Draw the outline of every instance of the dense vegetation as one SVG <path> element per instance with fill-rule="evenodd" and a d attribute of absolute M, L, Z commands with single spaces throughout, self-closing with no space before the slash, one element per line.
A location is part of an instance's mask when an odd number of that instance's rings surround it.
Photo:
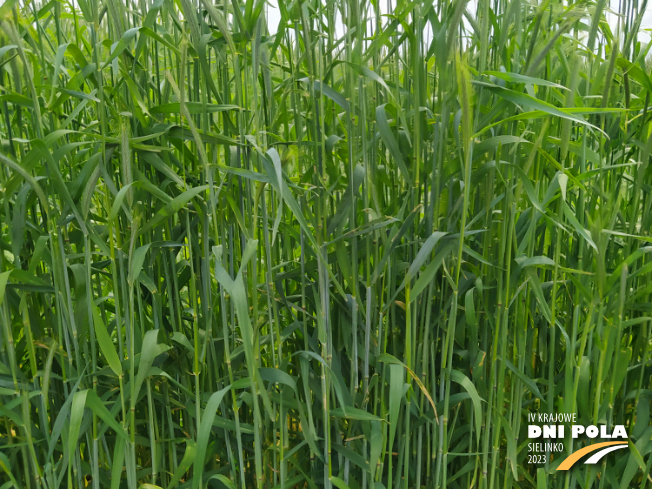
<path fill-rule="evenodd" d="M 652 138 L 647 34 L 638 32 L 647 1 L 622 1 L 617 13 L 605 2 L 461 0 L 366 2 L 362 0 L 281 1 L 279 31 L 270 35 L 264 1 L 156 0 L 5 1 L 0 8 L 0 487 L 33 488 L 421 488 L 651 488 L 651 426 L 652 196 L 650 158 Z M 549 453 L 545 465 L 528 463 L 527 414 L 576 412 L 580 424 L 626 425 L 630 446 L 594 464 L 556 473 L 560 460 L 590 439 L 567 440 L 564 453 Z"/>

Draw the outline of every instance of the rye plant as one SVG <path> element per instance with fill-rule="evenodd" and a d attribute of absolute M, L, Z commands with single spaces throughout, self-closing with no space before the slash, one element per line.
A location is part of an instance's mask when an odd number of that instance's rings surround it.
<path fill-rule="evenodd" d="M 597 1 L 449 0 L 279 0 L 276 31 L 265 0 L 3 0 L 0 19 L 0 488 L 290 489 L 509 488 L 651 488 L 652 194 L 649 34 L 640 26 L 648 0 Z M 564 457 L 588 441 L 566 438 L 564 453 L 547 453 L 545 464 L 528 461 L 527 413 L 576 413 L 579 424 L 625 425 L 630 445 L 597 464 L 556 472 Z"/>

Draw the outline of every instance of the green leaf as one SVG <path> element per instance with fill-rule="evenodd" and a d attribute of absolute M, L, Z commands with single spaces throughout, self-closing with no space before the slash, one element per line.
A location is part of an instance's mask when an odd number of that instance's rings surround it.
<path fill-rule="evenodd" d="M 70 414 L 70 423 L 68 433 L 68 473 L 70 479 L 74 457 L 74 455 L 78 449 L 78 440 L 85 407 L 86 407 L 86 400 L 88 393 L 93 391 L 86 390 L 74 392 Z"/>
<path fill-rule="evenodd" d="M 120 489 L 121 476 L 124 464 L 125 441 L 117 440 L 115 444 L 114 449 L 111 470 L 111 482 L 110 489 Z"/>
<path fill-rule="evenodd" d="M 12 464 L 4 453 L 0 451 L 0 468 L 6 473 L 14 487 L 18 489 L 21 487 L 16 479 L 12 473 Z"/>
<path fill-rule="evenodd" d="M 406 280 L 409 280 L 416 275 L 431 253 L 433 249 L 442 237 L 443 237 L 449 233 L 446 232 L 435 231 L 424 243 L 407 272 Z"/>
<path fill-rule="evenodd" d="M 194 440 L 188 438 L 186 440 L 186 449 L 183 457 L 181 461 L 174 471 L 174 473 L 166 489 L 172 489 L 178 485 L 178 484 L 194 462 L 197 451 L 197 446 Z"/>
<path fill-rule="evenodd" d="M 118 56 L 125 50 L 139 31 L 140 31 L 141 27 L 134 27 L 124 32 L 121 38 L 112 50 L 112 54 L 107 58 L 102 67 L 104 69 Z"/>
<path fill-rule="evenodd" d="M 0 274 L 0 305 L 1 307 L 3 303 L 5 298 L 5 294 L 6 286 L 8 282 L 8 280 L 12 272 L 12 270 L 11 270 L 1 273 Z"/>
<path fill-rule="evenodd" d="M 461 372 L 455 370 L 451 370 L 450 375 L 451 380 L 461 385 L 469 394 L 473 405 L 474 413 L 475 430 L 477 435 L 476 439 L 478 443 L 481 437 L 482 414 L 481 399 L 475 387 L 468 377 Z"/>
<path fill-rule="evenodd" d="M 341 406 L 343 407 L 335 408 L 330 410 L 330 414 L 337 417 L 341 417 L 351 419 L 366 421 L 380 421 L 380 418 L 366 411 L 350 406 Z"/>
<path fill-rule="evenodd" d="M 240 109 L 237 105 L 213 104 L 203 104 L 199 102 L 185 102 L 185 106 L 190 114 L 216 113 L 233 110 L 238 110 Z M 174 102 L 153 107 L 148 110 L 152 114 L 180 114 L 180 105 L 178 102 Z"/>
<path fill-rule="evenodd" d="M 587 230 L 582 226 L 566 203 L 564 201 L 563 206 L 564 215 L 575 229 L 587 242 L 597 253 L 598 249 Z"/>
<path fill-rule="evenodd" d="M 565 119 L 581 124 L 602 132 L 599 128 L 587 122 L 583 119 L 572 114 L 567 111 L 561 110 L 553 105 L 533 97 L 529 95 L 494 85 L 479 82 L 475 82 L 495 94 L 519 106 L 534 110 L 540 111 L 547 114 Z"/>
<path fill-rule="evenodd" d="M 529 389 L 534 395 L 540 399 L 545 402 L 545 400 L 541 394 L 536 384 L 533 380 L 528 377 L 511 363 L 508 359 L 503 359 L 505 364 L 511 372 L 515 374 Z"/>
<path fill-rule="evenodd" d="M 457 247 L 455 241 L 447 244 L 444 248 L 442 248 L 428 265 L 424 271 L 420 274 L 418 279 L 411 290 L 410 299 L 412 301 L 416 300 L 418 296 L 430 283 L 441 266 L 445 258 Z"/>
<path fill-rule="evenodd" d="M 214 479 L 218 480 L 228 488 L 226 489 L 237 489 L 236 485 L 229 479 L 225 476 L 221 474 L 216 474 L 211 476 L 208 480 L 210 480 Z"/>
<path fill-rule="evenodd" d="M 203 467 L 208 441 L 211 435 L 211 428 L 218 408 L 225 394 L 232 388 L 228 386 L 223 389 L 212 394 L 208 401 L 206 408 L 203 413 L 199 429 L 196 447 L 196 454 L 194 458 L 192 486 L 193 489 L 199 489 L 200 485 L 200 481 L 203 471 Z"/>
<path fill-rule="evenodd" d="M 117 435 L 123 438 L 123 440 L 128 441 L 128 436 L 122 427 L 115 419 L 114 415 L 106 408 L 104 401 L 101 400 L 93 390 L 88 390 L 86 397 L 86 406 L 90 409 L 109 426 L 115 431 Z"/>
<path fill-rule="evenodd" d="M 397 165 L 401 173 L 408 185 L 411 185 L 411 178 L 404 161 L 397 142 L 391 130 L 387 119 L 387 115 L 385 109 L 386 104 L 376 107 L 376 119 L 379 131 L 382 139 Z"/>
<path fill-rule="evenodd" d="M 638 66 L 637 65 L 622 57 L 619 57 L 617 61 L 618 66 L 626 73 L 644 87 L 648 92 L 652 92 L 652 80 L 647 73 Z"/>
<path fill-rule="evenodd" d="M 528 84 L 552 87 L 559 88 L 565 90 L 569 89 L 559 84 L 542 79 L 523 75 L 517 73 L 493 71 L 486 71 L 482 74 L 493 76 L 500 79 L 511 82 L 516 83 L 524 83 Z"/>
<path fill-rule="evenodd" d="M 95 304 L 92 304 L 93 321 L 96 335 L 100 348 L 110 367 L 118 377 L 122 375 L 122 366 L 110 336 L 107 330 L 98 308 Z"/>
<path fill-rule="evenodd" d="M 537 475 L 537 489 L 546 489 L 549 487 L 547 481 L 547 476 L 544 468 L 538 468 L 536 473 Z"/>
<path fill-rule="evenodd" d="M 146 222 L 139 230 L 139 235 L 143 235 L 148 231 L 158 226 L 161 222 L 177 213 L 191 200 L 209 188 L 208 184 L 189 189 L 173 199 L 173 200 L 155 214 L 154 218 Z"/>
<path fill-rule="evenodd" d="M 398 418 L 401 401 L 403 399 L 404 373 L 402 367 L 399 365 L 393 363 L 389 365 L 389 422 L 390 426 L 389 443 L 388 448 L 390 452 L 393 451 L 393 447 L 398 425 Z"/>
<path fill-rule="evenodd" d="M 335 476 L 332 476 L 328 478 L 332 484 L 339 489 L 350 489 L 348 485 L 341 479 L 340 478 Z"/>
<path fill-rule="evenodd" d="M 133 407 L 137 401 L 141 387 L 146 377 L 150 375 L 150 369 L 155 358 L 169 349 L 168 345 L 158 345 L 157 342 L 159 330 L 150 330 L 145 334 L 140 355 L 140 362 L 138 368 L 138 372 L 135 381 L 134 394 L 135 398 L 130 399 Z"/>
<path fill-rule="evenodd" d="M 529 266 L 554 266 L 555 262 L 551 259 L 545 256 L 535 256 L 527 258 L 523 257 L 515 260 L 519 263 L 519 268 L 525 268 Z"/>
<path fill-rule="evenodd" d="M 507 461 L 509 462 L 514 480 L 518 480 L 518 466 L 517 457 L 516 438 L 511 427 L 509 423 L 501 413 L 500 417 L 502 426 L 505 432 L 505 436 L 507 447 Z"/>
<path fill-rule="evenodd" d="M 128 281 L 132 284 L 140 274 L 142 270 L 147 251 L 148 251 L 152 243 L 149 243 L 136 249 L 133 254 L 130 258 L 130 269 L 128 277 Z"/>
<path fill-rule="evenodd" d="M 527 267 L 524 272 L 528 278 L 535 296 L 539 305 L 539 309 L 549 323 L 552 322 L 552 315 L 548 304 L 545 298 L 538 275 L 531 267 Z"/>

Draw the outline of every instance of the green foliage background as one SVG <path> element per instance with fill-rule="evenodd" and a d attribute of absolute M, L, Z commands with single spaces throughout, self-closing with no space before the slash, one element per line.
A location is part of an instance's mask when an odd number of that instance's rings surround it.
<path fill-rule="evenodd" d="M 617 13 L 604 1 L 459 0 L 366 2 L 362 0 L 280 1 L 279 31 L 270 35 L 263 0 L 92 0 L 4 1 L 0 12 L 0 488 L 36 488 L 422 488 L 649 488 L 652 461 L 650 325 L 652 304 L 650 73 L 645 62 L 650 48 L 638 31 L 648 1 L 621 1 Z M 576 412 L 579 424 L 624 424 L 631 438 L 627 449 L 564 473 L 555 470 L 565 455 L 590 441 L 565 439 L 566 451 L 538 465 L 528 462 L 527 414 L 531 412 Z"/>

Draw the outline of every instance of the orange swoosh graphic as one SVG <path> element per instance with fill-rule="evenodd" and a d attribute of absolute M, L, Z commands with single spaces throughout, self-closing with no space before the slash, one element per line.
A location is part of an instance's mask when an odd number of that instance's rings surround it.
<path fill-rule="evenodd" d="M 585 455 L 601 448 L 614 445 L 626 445 L 628 442 L 606 442 L 602 443 L 599 443 L 587 446 L 575 452 L 570 455 L 561 463 L 557 469 L 557 471 L 563 471 L 568 470 L 581 458 Z"/>

